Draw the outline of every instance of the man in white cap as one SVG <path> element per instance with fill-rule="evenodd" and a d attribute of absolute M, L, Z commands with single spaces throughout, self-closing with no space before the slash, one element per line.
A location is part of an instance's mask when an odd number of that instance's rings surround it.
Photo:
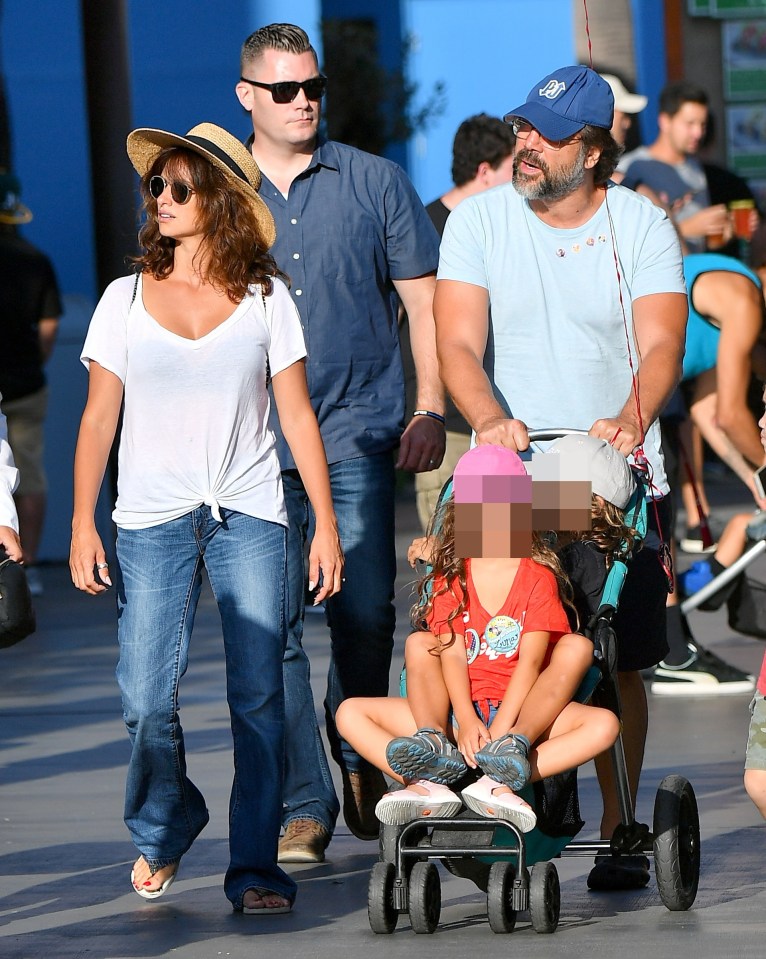
<path fill-rule="evenodd" d="M 644 110 L 648 102 L 648 98 L 642 95 L 629 92 L 617 76 L 610 74 L 601 74 L 602 79 L 606 81 L 612 92 L 614 99 L 614 113 L 611 133 L 614 139 L 619 145 L 624 147 L 628 130 L 632 124 L 632 117 Z"/>

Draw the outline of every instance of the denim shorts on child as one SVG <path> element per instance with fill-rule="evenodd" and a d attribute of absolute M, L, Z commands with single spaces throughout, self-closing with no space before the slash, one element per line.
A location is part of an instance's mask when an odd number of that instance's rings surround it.
<path fill-rule="evenodd" d="M 478 717 L 481 718 L 485 725 L 489 727 L 494 719 L 500 705 L 500 700 L 481 699 L 477 701 L 473 701 L 473 706 Z M 449 723 L 453 728 L 458 728 L 458 724 L 455 719 L 454 712 L 450 711 Z"/>
<path fill-rule="evenodd" d="M 750 705 L 751 719 L 749 729 L 746 753 L 745 769 L 751 769 L 766 770 L 766 700 L 763 693 L 757 691 Z"/>

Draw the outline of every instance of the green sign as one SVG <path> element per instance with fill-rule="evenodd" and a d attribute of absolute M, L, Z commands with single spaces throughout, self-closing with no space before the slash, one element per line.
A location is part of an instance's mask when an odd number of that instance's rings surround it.
<path fill-rule="evenodd" d="M 766 16 L 766 0 L 710 0 L 709 5 L 709 15 L 715 17 L 721 18 L 742 17 L 751 17 Z"/>
<path fill-rule="evenodd" d="M 709 16 L 712 0 L 688 0 L 688 11 L 691 16 Z"/>
<path fill-rule="evenodd" d="M 739 20 L 726 22 L 722 26 L 723 71 L 724 95 L 727 100 L 746 100 L 751 99 L 762 100 L 766 94 L 766 19 L 760 20 Z"/>

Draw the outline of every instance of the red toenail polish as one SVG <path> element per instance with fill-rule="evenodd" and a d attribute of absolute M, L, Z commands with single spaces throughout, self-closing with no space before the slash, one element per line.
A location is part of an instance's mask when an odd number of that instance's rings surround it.
<path fill-rule="evenodd" d="M 143 883 L 143 886 L 150 886 L 151 884 L 151 880 L 148 880 Z"/>

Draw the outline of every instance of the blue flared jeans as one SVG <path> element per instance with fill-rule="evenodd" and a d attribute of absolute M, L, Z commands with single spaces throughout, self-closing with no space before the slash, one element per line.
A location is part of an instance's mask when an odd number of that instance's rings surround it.
<path fill-rule="evenodd" d="M 330 464 L 329 470 L 332 494 L 345 560 L 345 581 L 340 592 L 325 603 L 330 635 L 330 661 L 324 706 L 328 737 L 334 759 L 348 770 L 358 770 L 363 761 L 337 733 L 334 717 L 339 704 L 348 697 L 387 696 L 395 625 L 394 586 L 396 571 L 395 544 L 395 475 L 391 451 Z M 284 666 L 287 725 L 287 738 L 283 822 L 299 819 L 313 819 L 332 833 L 339 808 L 318 725 L 310 679 L 310 664 L 302 644 L 306 577 L 305 546 L 312 518 L 307 495 L 297 470 L 283 471 L 283 485 L 290 524 L 288 536 L 288 635 Z"/>
<path fill-rule="evenodd" d="M 293 899 L 297 885 L 277 865 L 277 844 L 281 820 L 284 749 L 284 706 L 282 660 L 286 639 L 286 530 L 281 525 L 224 509 L 218 522 L 208 506 L 200 506 L 181 518 L 143 530 L 118 529 L 117 552 L 121 574 L 118 592 L 118 633 L 120 652 L 117 676 L 122 695 L 124 718 L 132 746 L 126 786 L 125 821 L 136 846 L 151 866 L 162 867 L 181 858 L 209 820 L 205 800 L 187 774 L 183 734 L 178 711 L 178 687 L 188 665 L 189 644 L 205 568 L 221 615 L 234 757 L 234 775 L 229 808 L 230 863 L 223 882 L 226 895 L 238 910 L 247 888 L 262 887 Z"/>

